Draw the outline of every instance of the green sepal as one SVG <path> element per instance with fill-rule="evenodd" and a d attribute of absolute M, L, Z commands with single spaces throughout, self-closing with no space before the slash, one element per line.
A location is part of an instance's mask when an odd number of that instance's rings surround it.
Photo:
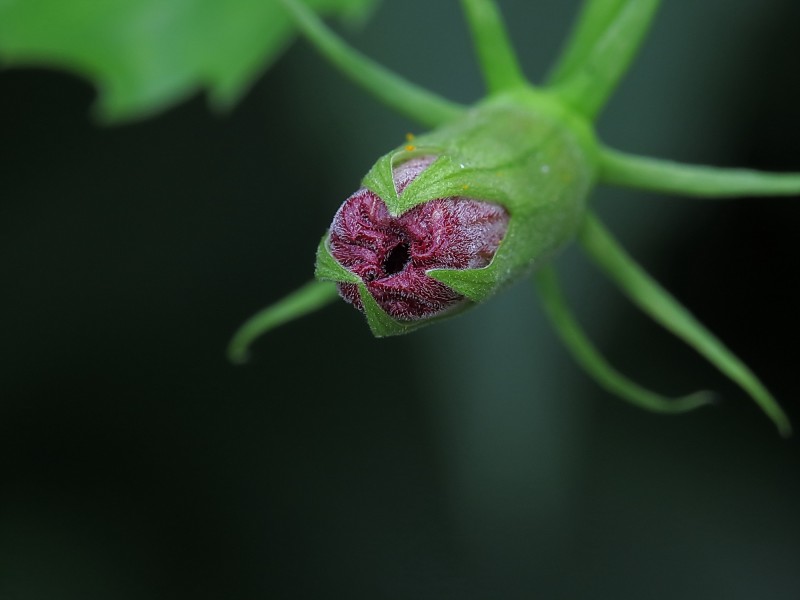
<path fill-rule="evenodd" d="M 362 180 L 362 186 L 369 190 L 382 199 L 393 216 L 398 216 L 406 210 L 404 202 L 398 194 L 393 180 L 393 170 L 405 162 L 414 158 L 426 156 L 438 156 L 442 151 L 441 147 L 429 146 L 421 146 L 409 143 L 404 146 L 390 152 L 379 159 Z M 405 198 L 408 188 L 406 189 L 401 197 Z"/>
<path fill-rule="evenodd" d="M 396 156 L 402 155 L 402 150 L 398 149 L 383 156 L 376 162 L 362 180 L 362 186 L 368 189 L 387 203 L 397 201 L 397 194 L 392 175 L 393 166 Z"/>
<path fill-rule="evenodd" d="M 445 312 L 430 318 L 411 321 L 400 321 L 393 318 L 380 307 L 363 283 L 358 283 L 359 293 L 370 330 L 375 337 L 386 337 L 405 334 L 427 325 L 459 314 L 474 304 L 468 300 L 463 301 Z"/>
<path fill-rule="evenodd" d="M 315 279 L 340 282 L 357 283 L 361 281 L 359 277 L 346 269 L 334 258 L 330 252 L 328 245 L 329 233 L 326 233 L 321 240 L 317 250 L 315 272 Z"/>
<path fill-rule="evenodd" d="M 481 302 L 515 281 L 517 277 L 511 277 L 506 266 L 507 261 L 498 260 L 502 243 L 492 262 L 484 268 L 474 269 L 433 269 L 426 271 L 427 275 L 443 283 L 455 291 L 476 303 Z M 538 266 L 549 262 L 551 255 L 541 255 L 529 262 L 528 272 L 535 271 Z"/>
<path fill-rule="evenodd" d="M 453 290 L 475 302 L 479 302 L 494 293 L 502 283 L 501 278 L 497 277 L 496 271 L 488 267 L 481 269 L 469 269 L 465 270 L 451 269 L 433 269 L 426 272 L 427 275 L 443 283 Z"/>
<path fill-rule="evenodd" d="M 416 328 L 414 324 L 418 322 L 402 323 L 394 319 L 385 312 L 377 303 L 366 287 L 363 283 L 359 283 L 358 287 L 361 300 L 366 318 L 371 331 L 375 337 L 385 337 L 407 333 Z"/>

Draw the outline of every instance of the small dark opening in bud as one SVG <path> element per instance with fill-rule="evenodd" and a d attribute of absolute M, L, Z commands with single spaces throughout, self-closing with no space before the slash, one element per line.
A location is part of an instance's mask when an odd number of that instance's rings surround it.
<path fill-rule="evenodd" d="M 409 244 L 405 243 L 401 243 L 396 246 L 390 251 L 383 264 L 383 270 L 388 275 L 393 275 L 402 271 L 408 263 L 410 259 L 410 251 Z"/>

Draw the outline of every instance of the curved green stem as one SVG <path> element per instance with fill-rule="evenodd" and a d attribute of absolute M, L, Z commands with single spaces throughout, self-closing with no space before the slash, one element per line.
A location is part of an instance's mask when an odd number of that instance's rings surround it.
<path fill-rule="evenodd" d="M 298 0 L 280 0 L 304 34 L 328 60 L 348 77 L 390 108 L 426 126 L 435 126 L 453 119 L 463 111 L 463 107 L 440 97 L 433 93 L 408 81 L 365 56 L 351 47 L 335 34 L 311 10 Z"/>
<path fill-rule="evenodd" d="M 462 0 L 462 6 L 471 31 L 473 42 L 482 74 L 490 94 L 529 85 L 520 67 L 509 38 L 499 10 L 493 0 Z"/>
<path fill-rule="evenodd" d="M 247 362 L 249 355 L 249 347 L 260 336 L 281 325 L 320 309 L 335 300 L 338 296 L 336 286 L 333 282 L 313 280 L 272 305 L 260 311 L 250 318 L 237 330 L 228 346 L 227 354 L 230 361 L 236 364 L 241 364 Z"/>
<path fill-rule="evenodd" d="M 574 358 L 599 385 L 611 393 L 641 408 L 660 413 L 674 414 L 686 412 L 713 403 L 714 393 L 702 391 L 676 398 L 666 397 L 646 389 L 621 374 L 609 364 L 588 338 L 569 309 L 560 287 L 556 273 L 553 268 L 544 268 L 535 275 L 538 290 L 545 309 L 554 327 Z"/>
<path fill-rule="evenodd" d="M 641 268 L 624 250 L 598 220 L 591 214 L 586 218 L 580 233 L 580 240 L 590 256 L 618 285 L 623 292 L 645 312 L 667 329 L 690 345 L 725 375 L 748 393 L 777 427 L 782 436 L 791 435 L 791 426 L 786 415 L 773 397 L 748 367 L 708 330 L 684 307 Z"/>
<path fill-rule="evenodd" d="M 771 173 L 754 170 L 717 168 L 708 166 L 683 164 L 670 161 L 633 155 L 605 148 L 599 153 L 599 180 L 605 183 L 679 195 L 710 198 L 720 198 L 742 196 L 761 196 L 800 195 L 800 173 Z"/>
<path fill-rule="evenodd" d="M 587 0 L 568 43 L 548 82 L 548 87 L 565 102 L 588 117 L 594 117 L 603 107 L 630 65 L 650 26 L 660 0 Z"/>

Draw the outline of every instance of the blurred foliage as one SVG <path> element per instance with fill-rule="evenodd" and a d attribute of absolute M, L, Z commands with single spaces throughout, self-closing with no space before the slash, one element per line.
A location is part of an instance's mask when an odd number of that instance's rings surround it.
<path fill-rule="evenodd" d="M 1 0 L 0 5 L 0 59 L 12 64 L 60 67 L 89 77 L 100 91 L 100 114 L 105 119 L 114 121 L 139 117 L 159 111 L 201 89 L 207 89 L 214 108 L 228 108 L 241 97 L 260 73 L 275 59 L 293 37 L 295 28 L 278 0 L 29 0 Z M 323 14 L 339 14 L 351 21 L 362 19 L 376 0 L 309 0 L 309 5 Z"/>

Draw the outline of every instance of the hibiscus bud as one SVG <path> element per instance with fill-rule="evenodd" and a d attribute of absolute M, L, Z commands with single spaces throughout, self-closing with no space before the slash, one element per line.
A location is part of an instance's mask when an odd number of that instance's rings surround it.
<path fill-rule="evenodd" d="M 416 206 L 396 218 L 391 215 L 383 200 L 366 188 L 362 188 L 345 201 L 335 216 L 330 230 L 329 247 L 332 256 L 346 269 L 360 278 L 377 303 L 390 317 L 402 321 L 408 321 L 441 315 L 465 303 L 467 298 L 426 274 L 430 269 L 474 269 L 486 267 L 491 261 L 507 229 L 509 217 L 507 211 L 499 205 L 462 197 L 435 199 Z M 399 194 L 435 160 L 433 156 L 410 159 L 393 170 L 393 180 Z M 363 311 L 358 284 L 338 282 L 339 294 L 347 301 Z"/>
<path fill-rule="evenodd" d="M 550 257 L 572 237 L 583 215 L 586 194 L 592 182 L 593 173 L 588 155 L 594 147 L 591 135 L 584 136 L 579 124 L 564 128 L 562 121 L 570 115 L 533 113 L 513 102 L 492 102 L 467 112 L 466 116 L 380 158 L 364 179 L 362 187 L 342 204 L 318 250 L 316 277 L 336 281 L 341 296 L 364 313 L 375 336 L 404 333 L 482 301 Z"/>

